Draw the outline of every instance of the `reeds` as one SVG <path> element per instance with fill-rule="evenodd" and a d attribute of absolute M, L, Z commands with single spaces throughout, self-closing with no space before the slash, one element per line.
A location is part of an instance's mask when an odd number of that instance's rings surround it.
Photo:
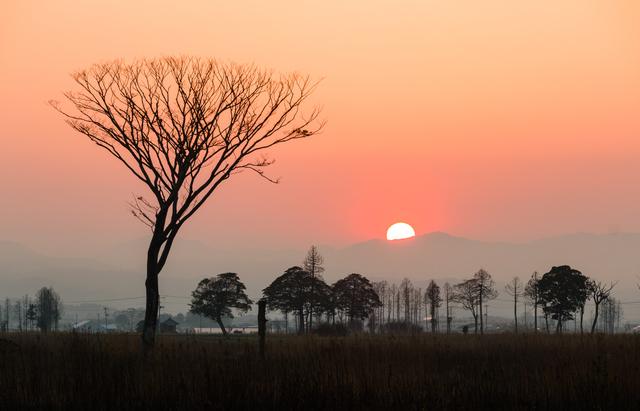
<path fill-rule="evenodd" d="M 138 337 L 134 335 L 14 334 L 1 337 L 16 344 L 0 343 L 0 409 L 22 408 L 103 410 L 110 409 L 401 409 L 640 409 L 640 338 L 629 335 L 610 336 L 488 335 L 482 336 L 445 335 L 320 337 L 268 336 L 266 360 L 259 360 L 257 338 L 253 336 L 231 337 L 160 336 L 156 351 L 145 357 Z"/>

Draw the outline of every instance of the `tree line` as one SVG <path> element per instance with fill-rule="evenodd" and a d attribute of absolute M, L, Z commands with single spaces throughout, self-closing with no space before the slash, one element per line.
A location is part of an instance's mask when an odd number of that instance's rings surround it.
<path fill-rule="evenodd" d="M 622 310 L 619 303 L 611 296 L 615 283 L 607 283 L 586 277 L 579 271 L 565 265 L 552 268 L 549 272 L 541 276 L 535 271 L 525 285 L 517 276 L 505 285 L 505 293 L 512 298 L 513 304 L 514 332 L 519 330 L 518 309 L 523 301 L 534 308 L 534 330 L 540 330 L 538 322 L 540 312 L 544 321 L 541 329 L 551 332 L 550 322 L 555 322 L 555 332 L 562 332 L 567 322 L 573 320 L 580 333 L 584 332 L 584 313 L 586 303 L 591 300 L 594 304 L 594 316 L 589 328 L 591 333 L 596 332 L 600 320 L 602 331 L 613 332 L 614 324 L 619 322 Z M 424 291 L 420 288 L 415 288 L 406 277 L 398 286 L 385 281 L 374 283 L 374 287 L 383 304 L 372 312 L 369 324 L 372 330 L 382 329 L 390 324 L 398 328 L 398 323 L 418 325 L 422 313 L 425 323 L 423 327 L 437 333 L 440 329 L 440 311 L 443 307 L 447 333 L 451 332 L 454 306 L 469 312 L 473 320 L 474 332 L 482 334 L 486 328 L 484 311 L 488 302 L 497 298 L 499 294 L 491 274 L 481 268 L 470 278 L 453 285 L 447 282 L 440 288 L 432 279 Z M 602 308 L 605 313 L 601 319 L 600 312 Z"/>
<path fill-rule="evenodd" d="M 38 291 L 33 299 L 28 295 L 13 301 L 8 298 L 5 299 L 4 304 L 0 306 L 0 330 L 7 332 L 10 329 L 15 329 L 19 331 L 26 331 L 38 329 L 45 333 L 54 330 L 58 330 L 59 322 L 63 311 L 62 300 L 52 287 L 43 287 Z"/>
<path fill-rule="evenodd" d="M 314 322 L 345 323 L 352 327 L 359 327 L 372 311 L 382 304 L 371 282 L 365 277 L 354 272 L 331 285 L 327 284 L 322 276 L 324 271 L 323 260 L 316 246 L 312 246 L 301 266 L 294 266 L 287 269 L 263 290 L 263 299 L 271 311 L 282 312 L 287 330 L 290 317 L 300 334 L 308 332 L 312 329 Z M 223 273 L 211 278 L 202 279 L 192 294 L 191 312 L 213 319 L 218 323 L 223 333 L 227 333 L 222 318 L 233 318 L 233 310 L 244 312 L 251 310 L 252 301 L 245 293 L 246 288 L 236 273 Z"/>
<path fill-rule="evenodd" d="M 453 314 L 455 306 L 468 312 L 473 319 L 473 332 L 483 334 L 486 330 L 486 305 L 500 295 L 489 271 L 480 269 L 469 278 L 452 285 L 447 282 L 441 287 L 432 279 L 425 289 L 416 288 L 407 277 L 397 285 L 385 281 L 371 282 L 361 274 L 352 273 L 330 285 L 322 277 L 324 261 L 316 246 L 312 246 L 301 266 L 294 266 L 287 269 L 263 290 L 262 298 L 270 310 L 281 312 L 287 330 L 291 320 L 300 334 L 312 331 L 314 323 L 345 324 L 354 329 L 362 329 L 366 323 L 371 332 L 420 330 L 425 329 L 435 333 L 440 331 L 441 310 L 444 310 L 446 333 L 452 332 Z M 589 332 L 596 333 L 601 309 L 605 307 L 603 330 L 620 319 L 621 308 L 611 296 L 615 283 L 607 284 L 587 277 L 579 271 L 565 265 L 555 267 L 541 276 L 535 271 L 525 285 L 517 276 L 505 285 L 505 293 L 512 298 L 514 310 L 514 331 L 518 333 L 518 306 L 524 300 L 532 305 L 534 312 L 534 330 L 562 332 L 567 322 L 573 320 L 584 333 L 584 312 L 587 301 L 594 301 L 595 311 Z M 251 310 L 252 301 L 245 293 L 246 288 L 236 273 L 223 273 L 215 277 L 202 280 L 192 295 L 191 312 L 215 320 L 226 335 L 223 319 L 233 317 L 233 310 L 244 312 Z M 544 324 L 538 324 L 540 311 Z M 467 332 L 468 326 L 463 326 L 463 332 Z"/>
<path fill-rule="evenodd" d="M 323 278 L 324 260 L 316 246 L 312 246 L 301 265 L 288 268 L 263 290 L 262 297 L 270 310 L 281 312 L 286 330 L 292 322 L 299 334 L 311 332 L 316 324 L 345 325 L 352 329 L 361 330 L 366 325 L 371 332 L 416 331 L 451 332 L 455 307 L 468 312 L 473 320 L 473 332 L 483 334 L 486 330 L 485 308 L 487 303 L 499 296 L 494 281 L 488 270 L 480 269 L 469 278 L 452 285 L 447 281 L 441 286 L 431 279 L 425 289 L 415 287 L 407 277 L 397 285 L 384 281 L 372 282 L 360 274 L 352 273 L 332 284 L 327 284 Z M 605 283 L 588 277 L 567 265 L 554 267 L 542 276 L 535 271 L 525 284 L 516 276 L 503 288 L 513 303 L 514 332 L 519 332 L 518 309 L 523 303 L 533 308 L 533 330 L 561 333 L 570 321 L 574 321 L 574 329 L 580 333 L 601 331 L 611 333 L 620 320 L 622 311 L 620 303 L 611 296 L 616 283 Z M 202 279 L 192 294 L 189 315 L 198 315 L 215 321 L 223 333 L 228 334 L 224 321 L 234 318 L 234 313 L 247 313 L 254 302 L 246 295 L 246 288 L 236 273 L 223 273 L 211 278 Z M 0 331 L 12 329 L 23 331 L 38 329 L 44 332 L 57 330 L 63 310 L 61 297 L 50 287 L 42 287 L 33 298 L 27 295 L 20 299 L 12 300 L 8 298 L 0 306 Z M 588 301 L 593 301 L 594 311 L 591 323 L 585 327 L 584 320 L 585 307 Z M 131 313 L 127 312 L 116 317 L 116 322 L 132 325 Z M 444 316 L 444 327 L 439 323 Z"/>

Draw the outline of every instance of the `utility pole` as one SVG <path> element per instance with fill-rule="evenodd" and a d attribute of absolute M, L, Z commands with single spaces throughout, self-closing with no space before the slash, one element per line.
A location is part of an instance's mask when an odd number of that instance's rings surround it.
<path fill-rule="evenodd" d="M 158 317 L 156 321 L 156 333 L 158 333 L 159 335 L 160 329 L 160 317 L 162 308 L 164 308 L 165 307 L 161 305 L 161 296 L 159 296 L 158 301 L 159 299 L 158 310 Z"/>
<path fill-rule="evenodd" d="M 266 303 L 263 299 L 258 302 L 258 322 L 259 344 L 259 351 L 260 357 L 263 361 L 265 357 L 265 347 L 266 325 L 267 321 L 266 318 Z"/>

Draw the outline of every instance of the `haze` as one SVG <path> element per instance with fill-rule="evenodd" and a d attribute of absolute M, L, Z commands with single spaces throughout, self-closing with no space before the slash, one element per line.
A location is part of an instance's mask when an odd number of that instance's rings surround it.
<path fill-rule="evenodd" d="M 640 141 L 640 53 L 640 8 L 634 0 L 490 1 L 412 1 L 242 2 L 135 2 L 25 1 L 4 3 L 0 19 L 0 111 L 3 148 L 0 152 L 0 183 L 4 192 L 0 206 L 0 237 L 52 253 L 78 255 L 145 236 L 148 231 L 127 212 L 127 200 L 145 190 L 113 159 L 67 127 L 45 102 L 72 87 L 69 73 L 100 61 L 175 54 L 196 55 L 309 74 L 323 82 L 313 97 L 328 122 L 322 135 L 277 149 L 271 175 L 283 177 L 281 185 L 271 185 L 252 175 L 244 175 L 227 186 L 183 229 L 182 237 L 230 247 L 304 248 L 311 243 L 342 245 L 384 236 L 387 226 L 396 221 L 410 222 L 419 234 L 438 230 L 477 239 L 528 240 L 562 233 L 640 231 L 637 205 L 640 200 Z"/>

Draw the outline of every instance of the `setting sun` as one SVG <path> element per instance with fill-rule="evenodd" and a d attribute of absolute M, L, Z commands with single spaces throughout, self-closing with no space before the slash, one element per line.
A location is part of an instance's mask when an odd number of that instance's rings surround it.
<path fill-rule="evenodd" d="M 399 222 L 392 225 L 388 228 L 386 236 L 388 240 L 397 240 L 410 238 L 415 236 L 415 230 L 408 223 Z"/>

